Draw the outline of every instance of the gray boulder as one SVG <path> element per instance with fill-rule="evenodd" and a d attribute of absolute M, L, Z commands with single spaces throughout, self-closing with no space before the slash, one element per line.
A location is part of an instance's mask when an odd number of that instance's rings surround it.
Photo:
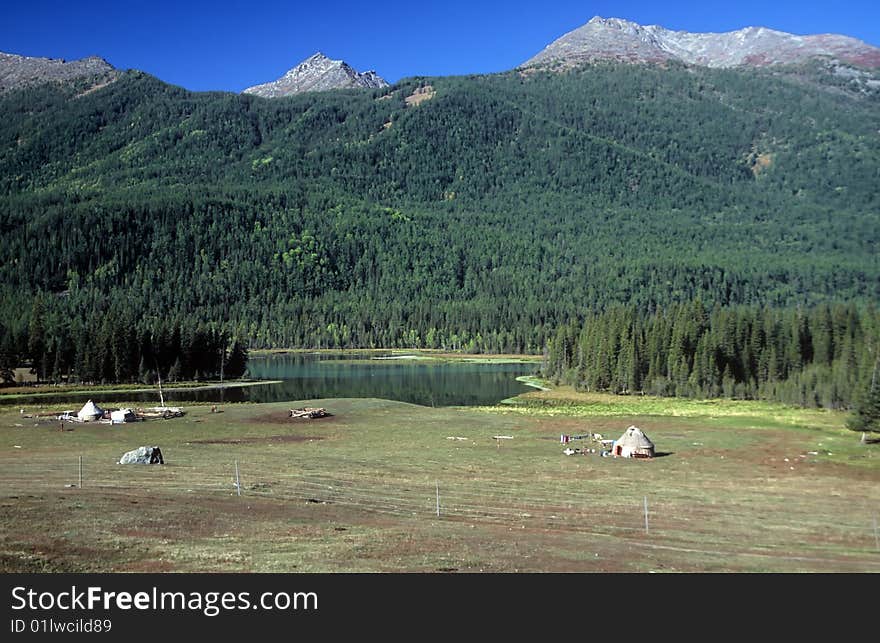
<path fill-rule="evenodd" d="M 164 460 L 160 448 L 157 446 L 147 447 L 149 446 L 143 446 L 125 453 L 119 461 L 119 464 L 164 464 Z"/>

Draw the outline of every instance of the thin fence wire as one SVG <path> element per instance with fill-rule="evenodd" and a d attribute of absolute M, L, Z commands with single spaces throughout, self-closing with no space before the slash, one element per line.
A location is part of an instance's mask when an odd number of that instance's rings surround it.
<path fill-rule="evenodd" d="M 405 518 L 436 518 L 438 482 L 431 483 L 417 467 L 396 471 L 393 475 L 376 478 L 373 463 L 365 463 L 364 473 L 312 471 L 236 461 L 242 477 L 253 482 L 236 487 L 237 473 L 231 462 L 225 471 L 215 462 L 162 466 L 117 465 L 99 457 L 83 457 L 82 469 L 78 459 L 42 454 L 16 458 L 15 468 L 4 466 L 6 458 L 0 459 L 0 480 L 9 492 L 82 486 L 86 490 L 219 494 L 240 494 L 289 502 L 333 503 L 363 511 Z M 813 514 L 785 510 L 787 495 L 755 494 L 764 504 L 754 507 L 735 506 L 702 490 L 709 502 L 692 504 L 680 495 L 672 501 L 650 498 L 650 539 L 660 547 L 666 538 L 683 546 L 695 541 L 694 533 L 698 533 L 701 546 L 727 547 L 741 535 L 747 548 L 771 551 L 789 546 L 791 539 L 820 541 L 831 539 L 868 552 L 876 552 L 876 505 L 848 503 L 844 512 L 838 499 L 832 498 L 818 507 L 811 502 L 810 510 L 828 516 L 824 520 Z M 511 481 L 450 479 L 438 484 L 443 519 L 490 523 L 527 528 L 548 528 L 561 532 L 626 537 L 647 533 L 642 497 L 635 486 L 613 501 L 604 493 L 601 501 L 554 483 L 522 495 Z"/>
<path fill-rule="evenodd" d="M 533 493 L 523 494 L 511 483 L 488 484 L 481 481 L 477 483 L 449 480 L 443 482 L 443 496 L 453 494 L 465 504 L 470 500 L 475 502 L 495 499 L 507 505 L 519 505 L 534 509 L 549 505 L 567 508 L 582 506 L 596 507 L 596 502 L 586 493 L 578 493 L 568 489 L 549 488 L 547 495 Z M 146 482 L 175 489 L 184 486 L 214 485 L 221 481 L 234 478 L 234 472 L 218 471 L 213 464 L 208 468 L 189 467 L 163 468 L 163 476 L 153 472 L 140 474 L 129 473 L 131 468 L 87 461 L 87 478 L 95 484 L 119 487 Z M 380 484 L 370 483 L 368 477 L 349 474 L 314 474 L 255 466 L 249 470 L 252 479 L 290 482 L 305 481 L 334 488 L 369 488 L 371 494 L 405 500 L 412 487 L 417 487 L 421 493 L 432 485 L 420 480 L 390 479 L 383 477 Z M 18 464 L 16 473 L 3 472 L 0 477 L 5 483 L 40 484 L 54 485 L 65 477 L 77 482 L 77 463 L 74 459 L 68 466 L 47 459 L 43 462 L 31 461 L 25 469 Z M 852 515 L 854 508 L 873 514 L 876 505 L 868 502 L 858 506 L 851 497 L 846 501 L 847 513 Z M 811 520 L 803 524 L 847 526 L 836 518 L 832 521 Z M 766 511 L 772 511 L 773 494 L 759 494 Z M 827 502 L 829 508 L 842 505 L 839 498 L 829 498 Z M 634 488 L 627 499 L 634 502 L 642 498 L 636 494 L 640 489 Z M 776 494 L 779 504 L 787 503 L 787 496 Z M 706 497 L 711 504 L 720 504 L 719 498 Z M 676 497 L 677 504 L 690 499 L 680 495 Z M 762 511 L 760 507 L 747 509 L 751 513 Z M 179 477 L 186 477 L 185 483 L 180 481 Z"/>

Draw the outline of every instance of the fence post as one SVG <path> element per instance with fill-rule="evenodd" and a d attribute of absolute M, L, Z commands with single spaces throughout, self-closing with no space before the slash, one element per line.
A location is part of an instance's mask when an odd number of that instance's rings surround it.
<path fill-rule="evenodd" d="M 81 489 L 83 486 L 83 458 L 81 454 L 79 457 L 79 488 Z"/>
<path fill-rule="evenodd" d="M 649 533 L 649 529 L 648 508 L 647 497 L 645 495 L 644 500 L 644 509 L 645 527 L 645 531 L 647 535 Z"/>
<path fill-rule="evenodd" d="M 874 529 L 875 543 L 875 549 L 880 550 L 880 536 L 878 536 L 878 522 L 877 517 L 875 514 L 873 525 Z"/>
<path fill-rule="evenodd" d="M 237 459 L 235 462 L 235 480 L 236 480 L 235 484 L 237 491 L 237 495 L 241 497 L 241 487 L 240 482 L 239 469 Z"/>
<path fill-rule="evenodd" d="M 437 481 L 436 484 L 436 512 L 438 519 L 440 516 L 440 506 L 439 485 L 439 481 Z"/>

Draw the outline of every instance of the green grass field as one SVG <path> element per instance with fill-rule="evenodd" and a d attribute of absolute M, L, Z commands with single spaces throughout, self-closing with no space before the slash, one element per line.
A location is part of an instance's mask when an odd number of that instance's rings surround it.
<path fill-rule="evenodd" d="M 880 545 L 875 525 L 880 509 L 880 445 L 860 445 L 858 435 L 844 429 L 845 415 L 755 402 L 704 401 L 588 395 L 561 388 L 528 393 L 491 408 L 432 408 L 375 399 L 310 400 L 308 406 L 324 406 L 333 416 L 315 420 L 289 420 L 287 410 L 306 403 L 224 405 L 214 414 L 209 405 L 189 405 L 185 417 L 112 426 L 79 424 L 61 433 L 57 421 L 23 417 L 17 409 L 0 411 L 0 571 L 87 571 L 382 572 L 386 571 L 587 572 L 880 572 Z M 566 446 L 597 452 L 565 456 L 559 435 L 599 434 L 616 439 L 631 423 L 641 427 L 654 442 L 659 456 L 650 461 L 600 457 L 601 444 L 578 439 Z M 166 465 L 117 465 L 121 454 L 142 445 L 160 445 Z M 241 497 L 234 486 L 236 462 L 240 471 Z M 80 455 L 83 460 L 83 488 L 78 487 Z M 25 413 L 49 410 L 30 406 Z"/>

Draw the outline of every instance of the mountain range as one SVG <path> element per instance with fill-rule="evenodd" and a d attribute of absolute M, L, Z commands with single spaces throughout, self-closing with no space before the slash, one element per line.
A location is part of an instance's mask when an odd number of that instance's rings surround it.
<path fill-rule="evenodd" d="M 670 30 L 656 25 L 643 26 L 625 19 L 596 17 L 584 25 L 560 37 L 518 67 L 525 69 L 543 68 L 558 71 L 595 61 L 610 61 L 634 63 L 667 63 L 671 61 L 714 68 L 755 67 L 801 64 L 813 59 L 824 59 L 837 65 L 839 75 L 859 78 L 865 75 L 863 70 L 880 68 L 880 49 L 857 39 L 842 35 L 826 34 L 800 36 L 761 27 L 750 27 L 726 33 L 697 33 Z M 309 92 L 356 88 L 373 89 L 388 86 L 387 82 L 374 71 L 359 72 L 342 60 L 334 60 L 319 51 L 292 68 L 276 80 L 246 88 L 243 93 L 272 98 Z M 0 92 L 42 81 L 52 81 L 107 74 L 115 70 L 103 58 L 91 57 L 75 61 L 27 57 L 0 52 Z M 880 85 L 873 77 L 862 81 L 876 88 Z"/>
<path fill-rule="evenodd" d="M 524 63 L 523 67 L 558 64 L 569 65 L 598 60 L 615 60 L 629 62 L 661 62 L 676 60 L 687 64 L 719 68 L 743 66 L 762 67 L 772 65 L 802 63 L 812 58 L 825 57 L 847 64 L 871 68 L 880 67 L 880 49 L 848 36 L 829 34 L 800 36 L 761 27 L 750 27 L 726 33 L 694 33 L 683 31 L 672 31 L 656 25 L 646 26 L 618 18 L 604 18 L 596 16 L 583 26 L 560 37 L 535 56 Z"/>

